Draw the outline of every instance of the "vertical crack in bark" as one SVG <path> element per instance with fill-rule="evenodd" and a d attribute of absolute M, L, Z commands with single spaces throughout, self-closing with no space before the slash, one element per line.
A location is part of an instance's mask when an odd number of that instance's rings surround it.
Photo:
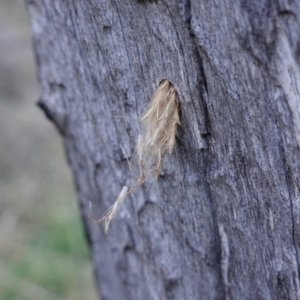
<path fill-rule="evenodd" d="M 219 291 L 219 299 L 226 299 L 228 292 L 228 269 L 226 272 L 226 266 L 228 266 L 229 255 L 227 255 L 229 251 L 226 247 L 222 247 L 222 236 L 225 244 L 224 236 L 220 232 L 218 227 L 218 223 L 216 214 L 216 210 L 211 192 L 211 189 L 207 180 L 208 161 L 207 157 L 209 153 L 207 149 L 202 149 L 204 150 L 203 155 L 205 169 L 204 174 L 206 190 L 210 201 L 210 208 L 214 229 L 214 234 L 216 246 L 216 253 L 218 264 L 219 281 L 222 285 Z M 193 43 L 198 57 L 199 67 L 199 71 L 203 80 L 203 84 L 206 95 L 202 92 L 202 99 L 198 99 L 202 102 L 204 110 L 205 124 L 208 128 L 206 128 L 208 135 L 210 131 L 209 129 L 210 125 L 207 104 L 205 98 L 208 93 L 207 81 L 203 65 L 201 56 L 196 42 L 194 38 L 194 33 L 191 27 L 191 5 L 190 0 L 184 0 L 185 4 L 185 10 L 186 22 L 188 26 L 188 29 L 191 35 L 191 39 Z M 208 136 L 205 137 L 209 146 L 209 140 Z M 183 46 L 180 44 L 181 48 Z"/>
<path fill-rule="evenodd" d="M 228 281 L 228 270 L 224 273 L 226 263 L 222 264 L 223 261 L 228 263 L 229 256 L 227 255 L 229 251 L 224 251 L 227 249 L 221 247 L 222 241 L 222 237 L 225 237 L 219 231 L 216 213 L 216 210 L 208 181 L 207 180 L 208 159 L 205 159 L 204 156 L 208 156 L 208 150 L 204 149 L 203 156 L 205 169 L 205 176 L 204 174 L 206 190 L 209 200 L 213 226 L 214 228 L 214 234 L 216 246 L 216 254 L 218 269 L 219 278 L 218 281 L 223 283 L 218 292 L 219 299 L 227 299 Z M 198 57 L 199 67 L 199 72 L 203 80 L 203 84 L 206 94 L 208 93 L 207 82 L 200 53 L 196 43 L 193 37 L 195 36 L 191 27 L 191 5 L 190 0 L 184 0 L 184 7 L 185 23 L 187 23 L 189 32 L 190 32 L 192 41 Z M 209 127 L 208 109 L 205 99 L 204 91 L 202 91 L 202 95 L 203 99 L 198 99 L 203 103 L 205 121 L 205 125 Z M 174 23 L 173 18 L 171 18 L 174 26 L 179 44 L 184 60 L 186 71 L 188 70 L 183 50 L 183 47 L 179 37 L 178 32 Z M 168 5 L 166 4 L 169 14 L 172 16 L 170 11 Z M 188 77 L 189 91 L 192 96 Z M 205 137 L 209 145 L 208 137 L 206 135 Z M 206 128 L 208 133 L 211 131 Z M 225 254 L 226 253 L 225 257 L 222 253 Z M 192 100 L 193 107 L 194 104 Z"/>

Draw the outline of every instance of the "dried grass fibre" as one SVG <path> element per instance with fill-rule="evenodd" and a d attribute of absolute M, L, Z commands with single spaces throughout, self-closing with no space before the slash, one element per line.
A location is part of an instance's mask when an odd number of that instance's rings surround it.
<path fill-rule="evenodd" d="M 142 134 L 139 136 L 136 150 L 139 164 L 141 169 L 141 173 L 134 185 L 129 188 L 124 186 L 116 201 L 105 213 L 98 221 L 89 215 L 90 219 L 97 223 L 105 222 L 105 233 L 107 234 L 109 224 L 127 195 L 133 191 L 146 180 L 148 174 L 152 173 L 157 180 L 164 156 L 168 153 L 171 154 L 174 148 L 177 130 L 177 126 L 180 125 L 179 112 L 180 106 L 178 94 L 172 83 L 168 80 L 164 79 L 160 83 L 159 87 L 155 92 L 145 113 L 140 120 L 142 124 Z"/>

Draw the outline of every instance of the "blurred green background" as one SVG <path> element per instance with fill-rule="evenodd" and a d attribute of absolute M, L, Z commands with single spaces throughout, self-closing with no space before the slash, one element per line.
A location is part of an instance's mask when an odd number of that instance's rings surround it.
<path fill-rule="evenodd" d="M 55 129 L 35 104 L 39 96 L 39 90 L 36 80 L 34 59 L 31 42 L 29 18 L 23 0 L 0 0 L 0 300 L 20 300 L 97 299 L 93 278 L 93 270 L 79 215 L 70 172 L 67 166 L 59 136 Z"/>

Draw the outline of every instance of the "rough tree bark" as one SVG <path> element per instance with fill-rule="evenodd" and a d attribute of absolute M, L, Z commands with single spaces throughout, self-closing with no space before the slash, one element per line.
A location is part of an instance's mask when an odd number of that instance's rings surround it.
<path fill-rule="evenodd" d="M 219 1 L 187 0 L 176 1 L 100 0 L 27 0 L 32 20 L 33 36 L 42 90 L 40 105 L 62 134 L 76 182 L 83 219 L 87 230 L 100 291 L 104 300 L 131 299 L 300 299 L 300 227 L 299 155 L 300 129 L 300 2 L 296 0 L 225 0 Z M 168 78 L 176 87 L 180 96 L 182 125 L 179 131 L 175 154 L 166 158 L 159 179 L 139 188 L 126 199 L 118 215 L 110 225 L 108 236 L 104 235 L 103 226 L 94 225 L 87 217 L 91 200 L 94 216 L 99 216 L 113 203 L 124 184 L 130 185 L 134 179 L 130 174 L 126 158 L 119 145 L 130 155 L 134 152 L 140 128 L 138 120 L 162 78 Z"/>

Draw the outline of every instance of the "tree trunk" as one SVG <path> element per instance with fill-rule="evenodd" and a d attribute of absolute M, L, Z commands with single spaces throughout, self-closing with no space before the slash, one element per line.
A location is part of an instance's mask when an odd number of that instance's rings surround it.
<path fill-rule="evenodd" d="M 183 0 L 179 1 L 105 0 L 27 0 L 32 20 L 33 36 L 42 93 L 40 105 L 62 134 L 69 162 L 73 170 L 83 217 L 90 243 L 99 289 L 104 300 L 190 299 L 300 299 L 300 172 L 300 100 L 300 3 L 296 0 L 227 0 L 217 1 Z M 126 199 L 105 236 L 103 226 L 92 223 L 88 217 L 90 201 L 93 216 L 98 217 L 115 201 L 123 186 L 134 183 L 134 177 L 130 172 L 126 157 L 133 155 L 140 129 L 139 119 L 161 79 L 169 79 L 177 89 L 181 105 L 181 122 L 174 154 L 166 157 L 158 181 L 152 180 L 141 186 Z"/>

